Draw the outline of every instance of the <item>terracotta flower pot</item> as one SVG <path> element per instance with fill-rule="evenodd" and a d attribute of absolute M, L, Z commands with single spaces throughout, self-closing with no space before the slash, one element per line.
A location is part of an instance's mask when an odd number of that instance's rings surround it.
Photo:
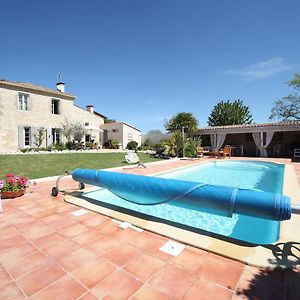
<path fill-rule="evenodd" d="M 24 196 L 25 190 L 21 190 L 19 191 L 15 191 L 17 192 L 11 191 L 1 191 L 1 195 L 2 199 L 10 199 L 22 196 L 23 194 Z"/>

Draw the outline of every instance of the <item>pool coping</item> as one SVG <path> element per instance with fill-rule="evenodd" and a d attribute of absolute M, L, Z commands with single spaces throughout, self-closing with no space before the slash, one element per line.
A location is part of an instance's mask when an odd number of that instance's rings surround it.
<path fill-rule="evenodd" d="M 281 227 L 279 240 L 275 244 L 246 246 L 218 239 L 214 237 L 203 235 L 163 223 L 143 219 L 91 203 L 80 197 L 83 193 L 94 190 L 99 188 L 93 187 L 82 191 L 65 195 L 65 201 L 73 204 L 105 215 L 118 220 L 127 222 L 141 228 L 170 238 L 177 241 L 209 251 L 243 263 L 257 267 L 272 269 L 277 267 L 288 268 L 300 268 L 299 261 L 295 261 L 287 254 L 292 254 L 292 248 L 296 245 L 300 245 L 300 237 L 295 231 L 290 229 L 300 228 L 300 215 L 293 215 L 289 221 L 281 222 Z M 292 165 L 285 164 L 284 172 L 283 193 L 291 198 L 293 204 L 296 204 L 297 197 L 300 193 L 295 171 Z M 166 172 L 151 173 L 151 176 L 166 173 Z M 209 162 L 207 161 L 199 161 L 195 165 Z M 171 171 L 182 169 L 187 167 L 181 167 L 170 170 Z M 277 162 L 268 160 L 270 162 L 278 163 Z M 114 168 L 114 172 L 119 169 Z"/>

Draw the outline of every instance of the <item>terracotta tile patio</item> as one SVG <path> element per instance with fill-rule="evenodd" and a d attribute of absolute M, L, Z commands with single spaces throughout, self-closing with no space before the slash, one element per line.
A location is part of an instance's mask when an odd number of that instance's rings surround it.
<path fill-rule="evenodd" d="M 78 218 L 70 213 L 80 209 L 63 201 L 62 192 L 56 198 L 49 195 L 55 179 L 42 180 L 29 189 L 24 196 L 13 200 L 2 200 L 3 211 L 0 215 L 0 299 L 85 299 L 143 299 L 193 299 L 300 299 L 300 272 L 296 270 L 278 271 L 261 270 L 193 247 L 188 246 L 176 257 L 163 253 L 158 249 L 169 239 L 147 231 L 138 232 L 130 228 L 122 229 L 108 217 L 89 211 Z M 141 174 L 153 173 L 195 163 L 181 160 L 150 165 L 145 169 L 125 169 L 124 172 L 133 172 Z M 72 188 L 78 186 L 67 178 L 63 183 L 64 187 Z M 300 164 L 293 164 L 300 186 Z M 287 160 L 279 160 L 288 163 Z"/>

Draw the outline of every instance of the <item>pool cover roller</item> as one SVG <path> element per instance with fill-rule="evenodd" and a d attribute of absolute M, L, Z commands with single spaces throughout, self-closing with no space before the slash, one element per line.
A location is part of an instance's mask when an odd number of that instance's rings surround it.
<path fill-rule="evenodd" d="M 188 207 L 196 210 L 231 217 L 233 213 L 242 214 L 274 220 L 286 220 L 291 218 L 291 202 L 289 197 L 279 194 L 231 187 L 212 185 L 189 181 L 128 174 L 108 171 L 88 169 L 77 169 L 72 172 L 72 176 L 74 180 L 101 187 L 106 189 L 123 199 L 141 205 L 154 205 L 169 202 L 174 205 Z"/>

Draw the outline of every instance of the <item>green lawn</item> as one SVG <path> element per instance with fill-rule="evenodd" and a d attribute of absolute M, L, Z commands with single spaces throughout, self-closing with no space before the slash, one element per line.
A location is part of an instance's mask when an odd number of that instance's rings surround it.
<path fill-rule="evenodd" d="M 68 153 L 64 154 L 55 154 L 9 155 L 0 155 L 0 177 L 7 173 L 12 173 L 19 176 L 23 175 L 31 179 L 58 175 L 62 175 L 67 171 L 71 171 L 77 168 L 84 168 L 103 169 L 125 165 L 129 165 L 124 162 L 124 157 L 125 153 Z M 150 157 L 150 154 L 139 153 L 140 161 L 145 162 L 158 161 L 158 159 Z"/>

